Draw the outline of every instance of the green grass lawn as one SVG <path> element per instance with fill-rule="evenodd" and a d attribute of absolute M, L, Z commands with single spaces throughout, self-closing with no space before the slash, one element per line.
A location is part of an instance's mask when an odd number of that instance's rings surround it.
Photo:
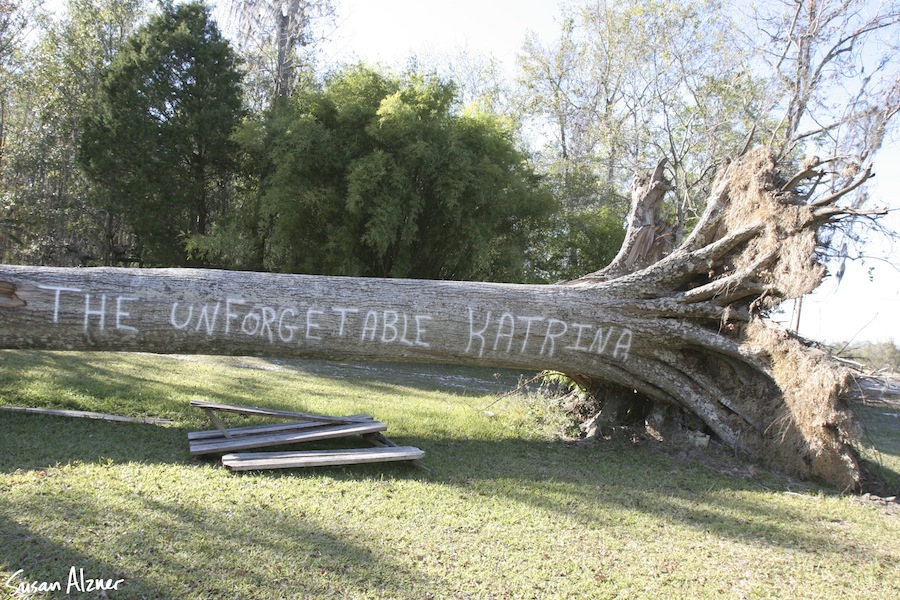
<path fill-rule="evenodd" d="M 0 597 L 23 597 L 14 588 L 22 581 L 62 584 L 50 597 L 64 597 L 72 567 L 88 579 L 123 580 L 108 598 L 886 598 L 900 595 L 900 513 L 896 508 L 739 466 L 713 454 L 700 461 L 668 454 L 648 443 L 617 441 L 584 447 L 559 441 L 560 415 L 535 396 L 500 395 L 515 386 L 517 375 L 486 370 L 388 365 L 358 365 L 235 358 L 0 351 L 0 405 L 50 407 L 172 419 L 169 425 L 112 422 L 0 411 Z M 204 413 L 187 405 L 190 398 L 332 414 L 370 413 L 388 425 L 391 439 L 426 450 L 427 473 L 404 463 L 237 474 L 187 453 L 187 431 L 209 428 Z M 900 428 L 888 425 L 872 431 L 884 442 L 881 459 L 892 470 L 898 465 Z M 98 597 L 71 587 L 69 597 Z M 317 447 L 339 447 L 346 439 Z M 233 425 L 251 421 L 232 416 Z"/>

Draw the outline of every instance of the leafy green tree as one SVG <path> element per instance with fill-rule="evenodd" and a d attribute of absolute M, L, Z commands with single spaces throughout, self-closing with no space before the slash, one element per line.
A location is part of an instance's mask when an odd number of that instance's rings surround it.
<path fill-rule="evenodd" d="M 572 280 L 606 266 L 614 259 L 622 244 L 625 234 L 624 226 L 625 216 L 618 203 L 602 203 L 584 208 L 559 208 L 539 231 L 528 250 L 529 262 L 528 274 L 530 283 L 553 283 Z"/>
<path fill-rule="evenodd" d="M 267 139 L 256 144 L 271 148 L 269 169 L 262 180 L 259 208 L 265 267 L 279 271 L 415 278 L 517 280 L 524 278 L 527 246 L 537 223 L 552 211 L 552 200 L 513 143 L 511 132 L 497 119 L 480 112 L 457 112 L 455 86 L 436 77 L 417 75 L 398 77 L 358 66 L 337 73 L 322 90 L 295 95 L 294 101 L 275 110 L 261 133 Z"/>
<path fill-rule="evenodd" d="M 4 202 L 0 209 L 0 257 L 3 262 L 9 261 L 9 252 L 11 245 L 21 243 L 17 233 L 16 219 L 9 214 L 8 195 L 8 187 L 6 183 L 6 168 L 8 152 L 8 136 L 10 115 L 16 78 L 15 74 L 18 59 L 21 55 L 22 40 L 27 17 L 19 4 L 8 0 L 0 0 L 0 191 L 3 195 Z"/>
<path fill-rule="evenodd" d="M 187 263 L 186 245 L 191 236 L 208 234 L 212 222 L 228 208 L 230 178 L 233 171 L 236 147 L 231 137 L 242 117 L 240 77 L 237 58 L 211 18 L 209 8 L 197 1 L 188 4 L 164 5 L 161 12 L 130 37 L 109 68 L 84 127 L 79 149 L 79 160 L 90 179 L 97 185 L 96 205 L 123 218 L 137 237 L 141 262 L 158 265 L 179 265 Z"/>

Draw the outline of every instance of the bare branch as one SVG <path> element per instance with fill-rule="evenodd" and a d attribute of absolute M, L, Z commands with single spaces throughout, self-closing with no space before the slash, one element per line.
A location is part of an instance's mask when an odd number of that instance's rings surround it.
<path fill-rule="evenodd" d="M 830 221 L 834 222 L 839 217 L 866 217 L 885 216 L 889 211 L 885 208 L 878 208 L 862 210 L 846 207 L 826 206 L 819 209 L 814 212 L 814 218 L 818 221 L 822 222 L 826 221 Z"/>
<path fill-rule="evenodd" d="M 806 168 L 793 176 L 785 185 L 781 187 L 781 192 L 792 191 L 803 181 L 816 177 L 822 177 L 825 172 L 812 168 Z"/>
<path fill-rule="evenodd" d="M 863 174 L 850 184 L 827 196 L 817 200 L 811 203 L 811 206 L 816 207 L 826 206 L 832 204 L 842 197 L 848 194 L 862 185 L 867 181 L 874 176 L 871 164 L 866 169 Z"/>

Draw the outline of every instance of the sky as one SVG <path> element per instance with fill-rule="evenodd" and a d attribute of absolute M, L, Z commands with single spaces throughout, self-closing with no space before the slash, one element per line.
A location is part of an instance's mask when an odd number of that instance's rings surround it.
<path fill-rule="evenodd" d="M 458 0 L 454 2 L 423 0 L 337 0 L 338 18 L 322 57 L 329 63 L 359 59 L 401 68 L 411 56 L 439 56 L 464 50 L 471 55 L 483 54 L 500 61 L 512 73 L 516 57 L 529 30 L 548 42 L 559 33 L 559 3 L 550 0 Z M 839 286 L 834 278 L 827 279 L 814 294 L 803 299 L 799 334 L 825 342 L 900 340 L 900 241 L 894 249 L 884 240 L 872 238 L 865 251 L 880 259 L 849 263 Z M 900 139 L 896 139 L 882 150 L 875 162 L 876 175 L 871 195 L 873 206 L 883 206 L 896 210 L 887 219 L 893 230 L 900 232 Z M 792 304 L 788 303 L 782 321 L 789 321 Z"/>
<path fill-rule="evenodd" d="M 558 32 L 558 4 L 552 0 L 456 0 L 452 2 L 429 0 L 337 0 L 338 16 L 336 27 L 326 51 L 327 57 L 348 59 L 353 56 L 394 66 L 403 66 L 411 55 L 427 55 L 464 49 L 473 53 L 484 53 L 502 61 L 511 68 L 529 30 L 547 40 Z"/>

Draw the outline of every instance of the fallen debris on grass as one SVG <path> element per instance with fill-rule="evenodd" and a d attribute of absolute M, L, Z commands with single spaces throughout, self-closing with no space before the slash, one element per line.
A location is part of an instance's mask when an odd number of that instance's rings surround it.
<path fill-rule="evenodd" d="M 417 448 L 397 445 L 380 433 L 388 428 L 370 415 L 356 415 L 345 417 L 336 417 L 253 407 L 213 403 L 191 399 L 190 404 L 205 411 L 217 429 L 206 431 L 188 433 L 190 453 L 196 455 L 226 453 L 222 458 L 223 465 L 233 470 L 251 470 L 326 466 L 395 461 L 412 461 L 417 467 L 424 468 L 419 460 L 425 453 Z M 359 435 L 377 447 L 374 448 L 277 452 L 257 452 L 227 453 L 233 451 L 345 437 Z M 245 415 L 264 416 L 287 419 L 288 423 L 278 423 L 235 428 L 226 428 L 217 415 L 219 411 Z"/>

